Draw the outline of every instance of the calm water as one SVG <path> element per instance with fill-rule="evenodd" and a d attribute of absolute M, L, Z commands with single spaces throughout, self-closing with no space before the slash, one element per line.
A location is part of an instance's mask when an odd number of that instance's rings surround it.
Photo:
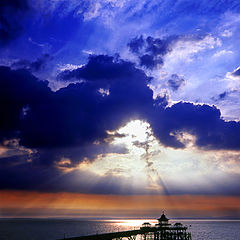
<path fill-rule="evenodd" d="M 69 237 L 108 232 L 128 230 L 138 228 L 145 220 L 91 220 L 87 221 L 83 220 L 37 219 L 0 219 L 0 239 L 9 240 L 46 240 L 63 238 L 64 236 Z M 189 229 L 192 234 L 193 240 L 240 240 L 240 221 L 235 221 L 223 220 L 219 221 L 215 220 L 181 220 L 182 223 L 187 226 L 191 226 Z M 147 220 L 153 223 L 155 221 Z M 170 221 L 173 223 L 177 221 Z"/>

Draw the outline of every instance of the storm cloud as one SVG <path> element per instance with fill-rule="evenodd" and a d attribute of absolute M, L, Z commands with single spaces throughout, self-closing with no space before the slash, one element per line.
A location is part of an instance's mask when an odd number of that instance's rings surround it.
<path fill-rule="evenodd" d="M 109 145 L 108 131 L 114 131 L 133 119 L 140 119 L 149 122 L 155 135 L 162 145 L 174 148 L 185 148 L 184 142 L 178 139 L 178 133 L 188 133 L 196 137 L 195 145 L 203 150 L 216 149 L 240 150 L 240 123 L 235 121 L 224 121 L 221 117 L 221 111 L 214 106 L 204 105 L 182 102 L 169 106 L 166 97 L 153 98 L 153 92 L 148 86 L 152 78 L 148 77 L 143 71 L 137 68 L 134 63 L 123 60 L 119 56 L 91 55 L 87 64 L 74 70 L 67 70 L 59 73 L 58 80 L 67 81 L 73 78 L 78 79 L 78 83 L 71 84 L 54 92 L 48 86 L 48 81 L 41 81 L 35 77 L 27 70 L 13 70 L 8 67 L 0 67 L 0 109 L 1 113 L 0 128 L 1 147 L 6 148 L 10 147 L 5 143 L 17 138 L 14 146 L 9 146 L 16 150 L 15 157 L 12 149 L 11 155 L 2 156 L 1 167 L 1 188 L 23 188 L 44 190 L 49 188 L 42 184 L 53 176 L 57 177 L 61 172 L 59 167 L 62 163 L 62 159 L 70 159 L 64 167 L 74 167 L 85 159 L 93 161 L 98 154 L 111 153 L 125 153 L 126 149 L 122 145 L 114 148 Z M 32 185 L 26 184 L 30 179 L 25 177 L 28 171 L 34 175 Z M 19 156 L 19 148 L 24 148 Z M 50 173 L 48 169 L 56 169 Z"/>

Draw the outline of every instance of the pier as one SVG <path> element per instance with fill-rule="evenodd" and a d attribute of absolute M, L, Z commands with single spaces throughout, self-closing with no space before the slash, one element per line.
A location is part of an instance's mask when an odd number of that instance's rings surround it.
<path fill-rule="evenodd" d="M 127 239 L 128 240 L 136 240 L 138 234 L 140 236 L 141 240 L 192 240 L 191 233 L 186 231 L 188 228 L 180 223 L 176 223 L 173 225 L 170 224 L 164 213 L 163 213 L 161 217 L 158 220 L 158 224 L 154 225 L 156 226 L 151 226 L 151 224 L 147 222 L 143 223 L 142 227 L 136 230 L 132 230 L 126 231 L 116 232 L 100 234 L 84 236 L 68 238 L 63 238 L 66 240 L 123 240 L 123 238 Z"/>

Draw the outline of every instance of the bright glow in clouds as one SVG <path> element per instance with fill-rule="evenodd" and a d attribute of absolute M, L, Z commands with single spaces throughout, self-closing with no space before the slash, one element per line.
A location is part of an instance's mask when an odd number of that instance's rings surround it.
<path fill-rule="evenodd" d="M 153 163 L 149 160 L 149 154 L 155 155 L 153 149 L 159 144 L 152 134 L 152 131 L 149 124 L 145 122 L 139 120 L 135 120 L 130 122 L 126 125 L 115 132 L 108 132 L 109 135 L 113 135 L 117 134 L 124 137 L 115 137 L 111 144 L 115 145 L 124 144 L 128 150 L 128 154 L 113 154 L 99 155 L 97 159 L 93 163 L 88 163 L 84 162 L 79 166 L 81 170 L 85 169 L 89 171 L 93 171 L 94 173 L 102 176 L 106 175 L 110 175 L 127 177 L 131 177 L 131 182 L 135 185 L 140 187 L 140 185 L 146 188 L 155 188 L 159 190 L 163 189 L 158 183 L 158 177 L 154 170 L 150 169 Z M 149 143 L 151 142 L 151 148 Z"/>
<path fill-rule="evenodd" d="M 197 149 L 194 145 L 195 137 L 187 133 L 177 133 L 177 138 L 186 145 L 186 149 L 175 149 L 162 146 L 154 136 L 149 123 L 139 120 L 134 120 L 114 132 L 108 132 L 109 135 L 114 135 L 112 145 L 124 144 L 129 152 L 122 154 L 112 154 L 98 155 L 97 159 L 93 162 L 84 162 L 79 165 L 80 171 L 88 171 L 103 177 L 106 176 L 113 176 L 128 179 L 129 184 L 134 188 L 139 189 L 144 193 L 171 194 L 171 191 L 182 193 L 190 191 L 210 191 L 219 185 L 230 174 L 240 173 L 239 154 L 235 152 L 215 151 L 206 151 Z"/>

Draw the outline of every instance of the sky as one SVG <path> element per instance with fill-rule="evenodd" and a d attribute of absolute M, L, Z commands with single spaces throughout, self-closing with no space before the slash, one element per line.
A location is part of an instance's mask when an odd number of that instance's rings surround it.
<path fill-rule="evenodd" d="M 240 84 L 240 56 L 239 52 L 240 36 L 240 3 L 236 0 L 215 0 L 209 1 L 177 0 L 27 0 L 2 0 L 0 4 L 0 198 L 0 217 L 158 217 L 164 209 L 169 217 L 212 218 L 240 218 Z"/>

